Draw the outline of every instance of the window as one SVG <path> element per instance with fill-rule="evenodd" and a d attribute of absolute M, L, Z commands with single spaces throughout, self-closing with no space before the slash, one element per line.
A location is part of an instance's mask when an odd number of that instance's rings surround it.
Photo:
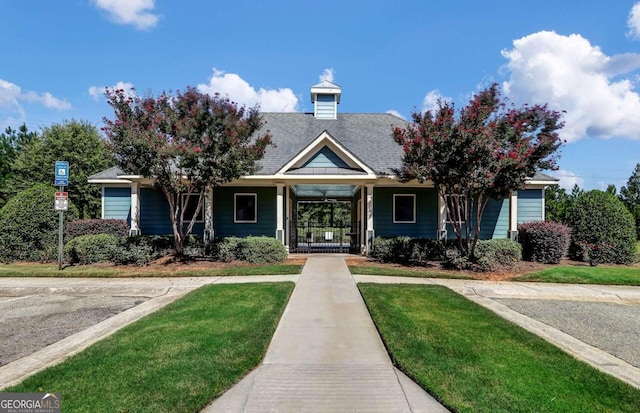
<path fill-rule="evenodd" d="M 446 195 L 445 198 L 447 209 L 447 211 L 455 209 L 457 205 L 459 205 L 460 211 L 460 220 L 456 222 L 460 224 L 465 224 L 466 220 L 465 213 L 465 203 L 466 198 L 461 195 Z M 455 214 L 453 217 L 449 217 L 449 215 L 447 212 L 447 224 L 455 224 Z"/>
<path fill-rule="evenodd" d="M 415 194 L 394 194 L 393 199 L 393 223 L 416 223 L 416 215 Z"/>
<path fill-rule="evenodd" d="M 234 212 L 235 210 L 234 221 L 236 223 L 257 223 L 257 194 L 251 194 L 235 193 L 234 196 Z"/>
<path fill-rule="evenodd" d="M 192 218 L 196 210 L 199 198 L 199 194 L 182 194 L 181 199 L 181 203 L 180 208 L 186 208 L 184 212 L 184 218 L 185 222 L 189 222 Z M 205 203 L 203 198 L 203 203 L 197 216 L 195 222 L 204 222 L 204 217 Z"/>

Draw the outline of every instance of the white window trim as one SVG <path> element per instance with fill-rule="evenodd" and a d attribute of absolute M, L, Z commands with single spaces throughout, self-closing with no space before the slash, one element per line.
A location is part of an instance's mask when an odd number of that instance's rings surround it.
<path fill-rule="evenodd" d="M 393 194 L 393 223 L 396 224 L 407 224 L 416 223 L 416 195 L 414 194 Z M 413 218 L 412 220 L 402 221 L 396 220 L 396 198 L 398 197 L 409 197 L 413 198 Z"/>
<path fill-rule="evenodd" d="M 257 193 L 234 193 L 234 208 L 233 212 L 234 218 L 234 223 L 256 223 L 258 222 L 257 199 Z M 253 220 L 238 220 L 237 217 L 237 197 L 240 196 L 253 196 L 254 198 L 254 215 L 255 219 Z"/>
<path fill-rule="evenodd" d="M 203 203 L 200 210 L 198 215 L 196 218 L 195 223 L 203 223 L 205 214 L 204 212 L 206 208 L 206 197 L 207 196 L 203 197 Z M 187 196 L 191 196 L 196 198 L 196 201 L 199 196 L 199 193 L 190 193 L 192 194 L 185 193 L 181 193 L 181 201 L 180 208 L 182 209 L 184 206 L 185 199 Z M 188 223 L 189 221 L 190 223 L 191 217 L 185 217 Z"/>

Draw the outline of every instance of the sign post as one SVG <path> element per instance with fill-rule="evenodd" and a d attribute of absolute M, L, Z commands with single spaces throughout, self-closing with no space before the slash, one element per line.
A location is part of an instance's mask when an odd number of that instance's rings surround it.
<path fill-rule="evenodd" d="M 55 166 L 55 185 L 59 187 L 59 192 L 56 192 L 55 197 L 55 208 L 59 213 L 59 232 L 58 265 L 58 270 L 62 270 L 63 243 L 64 221 L 64 213 L 68 208 L 68 193 L 64 191 L 64 187 L 68 186 L 69 166 L 67 161 L 56 161 Z"/>

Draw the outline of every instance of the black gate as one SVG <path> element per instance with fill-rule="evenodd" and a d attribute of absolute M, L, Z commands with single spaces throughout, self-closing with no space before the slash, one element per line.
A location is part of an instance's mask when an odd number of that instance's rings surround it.
<path fill-rule="evenodd" d="M 291 228 L 291 238 L 290 251 L 298 253 L 344 253 L 355 252 L 358 250 L 359 230 L 360 226 L 356 223 L 343 223 L 335 222 L 331 224 L 308 221 L 300 222 L 293 222 Z"/>

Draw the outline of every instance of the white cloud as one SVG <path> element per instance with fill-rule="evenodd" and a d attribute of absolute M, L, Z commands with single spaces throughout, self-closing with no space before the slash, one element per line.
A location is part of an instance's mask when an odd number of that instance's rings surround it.
<path fill-rule="evenodd" d="M 155 0 L 93 0 L 97 7 L 107 12 L 112 20 L 117 23 L 132 25 L 140 30 L 145 30 L 153 27 L 158 23 L 159 16 L 153 13 L 155 6 Z"/>
<path fill-rule="evenodd" d="M 298 99 L 290 88 L 270 89 L 260 88 L 257 90 L 238 75 L 233 73 L 227 73 L 213 68 L 213 75 L 210 79 L 208 84 L 199 84 L 197 87 L 198 91 L 212 95 L 218 93 L 223 96 L 227 96 L 232 100 L 241 105 L 252 107 L 259 103 L 261 112 L 293 112 L 297 111 Z"/>
<path fill-rule="evenodd" d="M 640 2 L 637 2 L 632 8 L 629 14 L 627 23 L 628 25 L 629 31 L 627 32 L 627 36 L 634 39 L 640 39 Z"/>
<path fill-rule="evenodd" d="M 34 103 L 40 104 L 49 109 L 63 110 L 67 110 L 71 109 L 71 105 L 68 101 L 54 97 L 50 92 L 39 93 L 32 91 L 22 92 L 22 89 L 17 85 L 6 80 L 0 79 L 0 107 L 11 108 L 17 112 L 24 113 L 21 102 Z"/>
<path fill-rule="evenodd" d="M 120 81 L 115 84 L 116 85 L 104 87 L 94 86 L 89 87 L 88 91 L 89 95 L 93 97 L 95 101 L 100 99 L 99 98 L 103 97 L 107 89 L 116 90 L 120 89 L 124 90 L 127 96 L 135 96 L 135 89 L 133 83 Z"/>
<path fill-rule="evenodd" d="M 562 189 L 563 188 L 569 191 L 573 188 L 576 183 L 581 189 L 584 185 L 584 179 L 581 177 L 570 171 L 564 170 L 559 170 L 549 173 L 560 181 L 558 184 Z"/>
<path fill-rule="evenodd" d="M 387 110 L 386 113 L 395 116 L 404 120 L 406 120 L 407 119 L 398 112 L 398 111 L 391 109 L 392 110 Z"/>
<path fill-rule="evenodd" d="M 333 83 L 334 81 L 334 69 L 332 68 L 327 68 L 323 70 L 323 71 L 319 76 L 319 81 L 321 82 L 325 81 L 325 80 Z"/>
<path fill-rule="evenodd" d="M 600 49 L 578 34 L 567 36 L 559 35 L 554 32 L 542 31 L 513 41 L 513 49 L 502 51 L 503 56 L 509 61 L 506 66 L 510 79 L 503 83 L 504 94 L 517 104 L 529 103 L 534 104 L 548 103 L 551 109 L 565 111 L 565 126 L 560 132 L 561 136 L 568 141 L 575 141 L 588 136 L 606 138 L 618 136 L 640 139 L 640 97 L 634 89 L 631 72 L 640 69 L 640 54 L 630 53 L 612 56 L 605 55 Z"/>
<path fill-rule="evenodd" d="M 423 100 L 422 108 L 422 112 L 433 111 L 439 109 L 439 102 L 450 102 L 453 100 L 440 94 L 439 90 L 436 89 L 431 91 L 426 94 Z"/>

